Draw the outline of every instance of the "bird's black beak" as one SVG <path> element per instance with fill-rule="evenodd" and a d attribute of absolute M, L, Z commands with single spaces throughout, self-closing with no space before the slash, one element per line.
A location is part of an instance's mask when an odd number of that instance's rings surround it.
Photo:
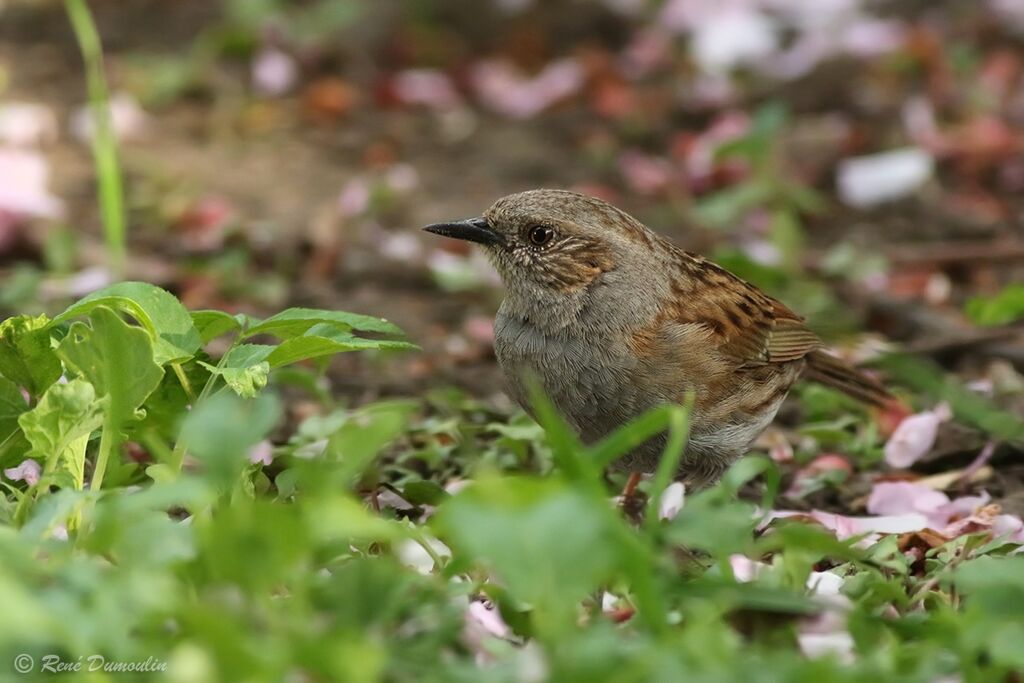
<path fill-rule="evenodd" d="M 426 231 L 443 236 L 480 243 L 488 246 L 505 243 L 504 237 L 490 226 L 485 218 L 480 217 L 454 222 L 433 224 L 422 228 Z"/>

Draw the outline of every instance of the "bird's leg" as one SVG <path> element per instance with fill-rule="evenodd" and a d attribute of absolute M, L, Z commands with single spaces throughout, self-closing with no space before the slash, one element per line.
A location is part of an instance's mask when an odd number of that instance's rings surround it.
<path fill-rule="evenodd" d="M 641 473 L 637 472 L 631 472 L 621 495 L 623 499 L 631 497 L 635 491 L 642 479 Z"/>
<path fill-rule="evenodd" d="M 626 484 L 621 494 L 619 505 L 627 519 L 637 524 L 641 523 L 646 503 L 646 496 L 643 492 L 638 490 L 638 486 L 642 478 L 642 474 L 638 472 L 631 472 Z"/>

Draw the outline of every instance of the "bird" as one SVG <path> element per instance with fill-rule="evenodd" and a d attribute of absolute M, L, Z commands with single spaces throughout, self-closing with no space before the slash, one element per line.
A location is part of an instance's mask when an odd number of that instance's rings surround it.
<path fill-rule="evenodd" d="M 675 476 L 689 487 L 703 488 L 715 483 L 771 423 L 790 389 L 800 378 L 819 382 L 873 406 L 886 406 L 894 399 L 880 382 L 825 350 L 822 340 L 786 305 L 701 255 L 683 250 L 627 213 L 602 200 L 567 190 L 536 189 L 501 197 L 479 217 L 425 226 L 427 232 L 480 244 L 503 281 L 505 294 L 494 321 L 494 349 L 511 397 L 531 415 L 530 383 L 535 381 L 585 444 L 595 443 L 621 425 L 661 404 L 682 403 L 692 394 L 689 437 Z M 642 474 L 656 471 L 668 436 L 662 433 L 622 456 L 612 467 L 629 473 L 633 488 Z"/>

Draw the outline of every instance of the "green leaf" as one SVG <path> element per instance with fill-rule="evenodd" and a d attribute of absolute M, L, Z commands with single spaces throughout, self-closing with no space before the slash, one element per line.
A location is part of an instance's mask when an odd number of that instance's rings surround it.
<path fill-rule="evenodd" d="M 191 312 L 191 318 L 203 344 L 207 343 L 211 340 L 224 334 L 242 329 L 242 324 L 238 318 L 222 311 L 216 310 L 200 310 Z"/>
<path fill-rule="evenodd" d="M 159 365 L 190 358 L 201 346 L 202 340 L 187 309 L 171 294 L 165 290 L 147 283 L 137 282 L 122 282 L 93 293 L 68 308 L 51 322 L 51 326 L 63 323 L 73 318 L 86 315 L 101 305 L 128 313 L 140 323 L 154 338 L 154 358 Z"/>
<path fill-rule="evenodd" d="M 19 417 L 18 422 L 33 449 L 31 453 L 47 461 L 46 471 L 52 471 L 60 459 L 77 439 L 88 436 L 101 425 L 107 398 L 98 396 L 92 384 L 82 379 L 74 379 L 65 384 L 54 384 L 45 392 L 36 406 Z"/>
<path fill-rule="evenodd" d="M 968 300 L 965 307 L 966 312 L 973 322 L 979 325 L 1001 325 L 1024 319 L 1024 284 L 1010 284 L 996 295 L 989 297 L 974 296 Z"/>
<path fill-rule="evenodd" d="M 288 339 L 303 335 L 312 327 L 319 324 L 327 323 L 337 328 L 390 335 L 403 335 L 402 330 L 385 319 L 346 312 L 303 308 L 290 308 L 252 326 L 244 333 L 243 338 L 248 338 L 258 334 L 269 334 L 282 339 Z"/>
<path fill-rule="evenodd" d="M 407 401 L 389 401 L 371 405 L 351 413 L 344 422 L 329 438 L 325 453 L 329 457 L 341 463 L 336 475 L 342 486 L 351 486 L 388 444 L 395 440 L 403 432 L 415 407 L 414 403 Z"/>
<path fill-rule="evenodd" d="M 414 505 L 438 505 L 450 496 L 446 490 L 435 482 L 430 480 L 416 480 L 406 483 L 402 490 L 402 497 Z"/>
<path fill-rule="evenodd" d="M 1011 617 L 1019 620 L 1019 606 L 1024 603 L 1024 556 L 1017 556 L 998 558 L 990 556 L 985 556 L 965 562 L 955 571 L 954 578 L 957 587 L 981 610 L 993 616 Z"/>
<path fill-rule="evenodd" d="M 90 326 L 80 322 L 74 323 L 58 348 L 58 354 L 67 365 L 90 382 L 98 394 L 109 396 L 109 408 L 114 425 L 119 427 L 134 417 L 135 412 L 158 386 L 165 372 L 154 360 L 154 346 L 146 330 L 127 324 L 115 311 L 100 305 L 89 313 Z"/>
<path fill-rule="evenodd" d="M 724 558 L 733 553 L 746 553 L 753 542 L 753 532 L 756 524 L 755 508 L 752 504 L 731 500 L 726 492 L 717 488 L 701 492 L 688 498 L 684 507 L 670 523 L 666 533 L 669 539 L 691 550 L 705 551 L 717 558 Z"/>
<path fill-rule="evenodd" d="M 624 524 L 604 499 L 587 493 L 556 479 L 538 480 L 511 478 L 480 480 L 442 504 L 433 519 L 457 555 L 461 553 L 482 564 L 500 578 L 515 597 L 534 606 L 538 631 L 554 637 L 573 627 L 577 604 L 589 593 L 613 577 L 629 552 L 616 541 Z"/>
<path fill-rule="evenodd" d="M 62 375 L 61 363 L 50 346 L 49 321 L 45 315 L 34 317 L 24 315 L 6 319 L 0 326 L 0 373 L 19 387 L 23 387 L 33 396 L 38 397 Z"/>
<path fill-rule="evenodd" d="M 320 328 L 310 330 L 306 336 L 296 337 L 286 340 L 276 347 L 266 358 L 272 368 L 287 365 L 304 360 L 332 355 L 345 352 L 361 350 L 406 350 L 417 349 L 415 345 L 402 341 L 366 339 L 338 332 L 329 336 L 321 336 L 329 332 Z"/>
<path fill-rule="evenodd" d="M 700 199 L 695 205 L 696 219 L 703 224 L 716 228 L 726 228 L 738 221 L 746 211 L 767 201 L 772 196 L 772 189 L 767 183 L 757 180 L 751 180 L 735 186 L 721 190 L 705 198 Z"/>
<path fill-rule="evenodd" d="M 19 430 L 18 417 L 29 409 L 22 394 L 18 387 L 8 379 L 0 378 L 0 443 L 6 442 L 12 435 Z"/>
<path fill-rule="evenodd" d="M 224 487 L 233 484 L 245 465 L 248 451 L 268 434 L 280 417 L 281 411 L 279 401 L 271 395 L 263 395 L 255 400 L 243 400 L 231 394 L 221 393 L 200 402 L 182 423 L 181 432 L 190 452 L 205 464 L 207 474 L 214 484 Z"/>
<path fill-rule="evenodd" d="M 200 364 L 214 374 L 222 377 L 229 388 L 242 398 L 254 398 L 267 384 L 270 367 L 268 363 L 264 361 L 248 367 L 228 367 L 224 366 L 218 367 L 200 361 Z"/>
<path fill-rule="evenodd" d="M 243 344 L 232 348 L 221 360 L 217 367 L 201 361 L 200 364 L 212 373 L 221 376 L 225 382 L 235 393 L 244 398 L 253 398 L 267 383 L 270 367 L 269 363 L 265 360 L 275 348 L 273 346 L 264 345 Z"/>

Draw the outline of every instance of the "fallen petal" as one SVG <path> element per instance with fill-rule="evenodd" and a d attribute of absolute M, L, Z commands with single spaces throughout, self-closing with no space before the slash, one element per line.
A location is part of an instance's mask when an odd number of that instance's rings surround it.
<path fill-rule="evenodd" d="M 56 115 L 50 107 L 41 104 L 13 102 L 0 106 L 0 141 L 16 146 L 30 146 L 56 142 L 58 136 L 58 123 Z"/>
<path fill-rule="evenodd" d="M 266 48 L 257 54 L 253 60 L 251 77 L 254 88 L 261 94 L 273 97 L 283 95 L 294 87 L 299 72 L 297 63 L 293 57 L 287 53 L 275 48 Z"/>
<path fill-rule="evenodd" d="M 30 458 L 25 460 L 16 467 L 4 469 L 3 473 L 9 479 L 13 481 L 23 481 L 30 486 L 37 484 L 41 474 L 41 465 L 35 460 Z"/>
<path fill-rule="evenodd" d="M 887 442 L 884 448 L 885 460 L 890 466 L 897 468 L 907 468 L 931 450 L 937 435 L 939 424 L 948 418 L 948 409 L 944 409 L 940 406 L 934 410 L 921 412 L 906 418 L 901 422 Z"/>
<path fill-rule="evenodd" d="M 666 520 L 674 519 L 684 505 L 685 493 L 685 486 L 680 482 L 673 482 L 664 491 L 659 501 L 659 519 Z"/>
<path fill-rule="evenodd" d="M 934 159 L 927 151 L 917 148 L 907 148 L 872 155 L 846 159 L 839 164 L 837 179 L 839 196 L 845 204 L 859 208 L 866 208 L 908 196 L 918 189 L 933 175 Z"/>
<path fill-rule="evenodd" d="M 950 503 L 948 496 L 941 492 L 923 485 L 907 482 L 879 482 L 874 485 L 868 499 L 866 507 L 868 512 L 875 515 L 898 515 L 908 513 L 920 513 L 929 516 Z"/>
<path fill-rule="evenodd" d="M 48 192 L 49 167 L 45 159 L 36 152 L 9 148 L 0 150 L 0 211 L 20 216 L 55 219 L 61 217 L 64 210 L 62 202 Z"/>

